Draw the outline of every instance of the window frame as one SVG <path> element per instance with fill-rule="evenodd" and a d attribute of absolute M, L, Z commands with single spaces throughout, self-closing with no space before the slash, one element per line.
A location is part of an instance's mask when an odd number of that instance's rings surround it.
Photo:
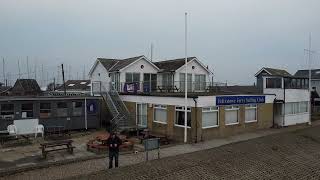
<path fill-rule="evenodd" d="M 167 109 L 167 105 L 155 104 L 153 110 L 153 122 L 163 124 L 167 124 L 167 118 L 168 120 L 167 116 L 167 112 L 168 114 Z M 165 122 L 155 120 L 155 113 L 156 109 L 159 109 L 167 111 L 166 112 L 166 117 Z"/>
<path fill-rule="evenodd" d="M 21 113 L 21 119 L 25 119 L 34 118 L 35 117 L 34 108 L 35 110 L 34 106 L 34 103 L 32 102 L 30 103 L 21 103 L 20 111 Z M 26 109 L 28 110 L 23 110 L 23 105 L 32 105 L 32 109 L 30 110 Z M 24 117 L 22 116 L 23 112 L 26 112 L 26 117 Z M 28 116 L 28 112 L 32 112 L 32 116 Z"/>
<path fill-rule="evenodd" d="M 258 122 L 258 105 L 256 104 L 248 104 L 246 105 L 245 106 L 245 123 L 249 123 Z M 246 110 L 253 110 L 251 109 L 255 109 L 255 115 L 256 119 L 255 120 L 251 120 L 247 121 L 246 116 Z"/>
<path fill-rule="evenodd" d="M 216 112 L 217 114 L 217 125 L 203 127 L 203 118 L 202 118 L 201 122 L 202 122 L 202 129 L 206 129 L 219 127 L 220 123 L 220 121 L 219 123 L 220 119 L 219 115 L 220 117 L 219 108 L 220 110 L 219 106 L 211 106 L 207 107 L 202 107 L 202 116 L 203 117 L 203 113 L 209 112 L 208 113 L 212 112 Z M 206 109 L 208 110 L 203 110 Z"/>
<path fill-rule="evenodd" d="M 137 83 L 141 82 L 140 72 L 136 73 L 138 72 L 126 72 L 125 75 L 125 83 Z M 139 79 L 139 81 L 134 81 L 134 75 L 138 75 Z M 127 76 L 130 76 L 130 81 L 127 81 Z"/>
<path fill-rule="evenodd" d="M 226 116 L 226 112 L 229 111 L 237 111 L 237 122 L 235 123 L 226 123 L 226 117 L 225 120 L 225 125 L 227 126 L 236 125 L 240 123 L 239 116 L 240 110 L 240 106 L 231 105 L 229 106 L 225 106 L 225 118 Z M 227 108 L 227 107 L 231 107 L 232 108 Z"/>
<path fill-rule="evenodd" d="M 186 113 L 185 112 L 185 106 L 175 106 L 175 115 L 174 122 L 174 126 L 179 127 L 184 127 L 182 128 L 186 127 L 184 125 L 180 125 L 176 123 L 177 119 L 177 111 L 180 112 Z M 189 113 L 189 111 L 191 116 L 191 108 L 191 107 L 188 106 L 187 109 L 187 113 Z M 192 118 L 190 120 L 190 126 L 187 125 L 188 130 L 190 127 L 191 129 Z M 189 117 L 188 115 L 187 117 Z"/>
<path fill-rule="evenodd" d="M 68 108 L 69 110 L 68 106 L 68 102 L 64 102 L 60 101 L 58 102 L 56 102 L 57 108 L 56 109 L 56 113 L 57 111 L 56 117 L 68 117 L 69 115 L 69 113 Z M 61 107 L 59 108 L 59 105 L 57 105 L 61 103 L 65 103 L 66 105 L 66 107 L 62 108 Z M 59 112 L 59 110 L 61 111 L 62 110 L 66 111 L 66 115 L 63 114 L 62 116 Z"/>
<path fill-rule="evenodd" d="M 52 116 L 52 106 L 50 102 L 40 102 L 39 105 L 39 118 L 48 118 Z M 48 108 L 41 108 L 41 104 L 49 104 L 50 106 L 49 110 Z M 44 111 L 42 110 L 49 111 L 47 113 L 43 112 L 40 111 Z M 47 114 L 47 116 L 43 116 L 40 114 Z"/>
<path fill-rule="evenodd" d="M 282 78 L 278 77 L 266 77 L 265 82 L 265 88 L 268 89 L 282 89 L 283 88 L 282 83 Z M 275 83 L 276 81 L 273 82 L 273 84 L 275 87 L 269 87 L 267 86 L 271 84 L 267 82 L 269 81 L 267 80 L 280 80 L 280 87 L 275 86 L 277 84 Z"/>
<path fill-rule="evenodd" d="M 72 116 L 82 116 L 83 114 L 83 104 L 85 104 L 81 101 L 72 101 Z M 77 103 L 81 103 L 81 107 L 76 107 Z M 81 113 L 78 114 L 79 111 Z M 75 111 L 76 109 L 77 111 Z M 76 113 L 74 112 L 78 112 Z"/>
<path fill-rule="evenodd" d="M 194 86 L 194 90 L 200 92 L 204 91 L 206 88 L 206 75 L 204 74 L 195 74 L 194 77 L 195 75 Z M 198 80 L 196 79 L 199 78 Z"/>
<path fill-rule="evenodd" d="M 11 116 L 10 120 L 11 118 L 12 120 L 15 116 L 15 104 L 13 103 L 3 103 L 5 104 L 1 104 L 0 107 L 0 114 L 1 118 L 6 119 L 10 119 L 8 118 L 4 118 L 4 116 Z M 7 110 L 3 111 L 3 107 L 4 105 L 8 105 L 12 106 L 12 111 L 11 110 L 9 111 Z M 9 113 L 7 112 L 11 112 L 13 113 L 11 114 L 7 114 L 3 115 L 2 113 L 4 112 Z"/>

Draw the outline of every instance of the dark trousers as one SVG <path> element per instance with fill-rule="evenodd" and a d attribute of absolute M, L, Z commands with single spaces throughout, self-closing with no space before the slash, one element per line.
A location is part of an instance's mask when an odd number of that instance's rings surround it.
<path fill-rule="evenodd" d="M 109 151 L 109 168 L 110 170 L 113 166 L 113 157 L 115 160 L 115 167 L 119 167 L 118 166 L 119 152 L 117 151 Z"/>

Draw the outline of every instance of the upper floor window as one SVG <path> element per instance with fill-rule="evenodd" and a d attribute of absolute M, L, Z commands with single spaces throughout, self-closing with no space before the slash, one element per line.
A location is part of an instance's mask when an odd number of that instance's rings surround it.
<path fill-rule="evenodd" d="M 294 78 L 285 78 L 284 80 L 284 84 L 286 89 L 307 89 L 308 87 L 308 79 Z"/>
<path fill-rule="evenodd" d="M 126 82 L 140 82 L 140 73 L 127 73 L 125 74 Z"/>
<path fill-rule="evenodd" d="M 282 88 L 282 79 L 280 78 L 266 78 L 266 88 Z"/>

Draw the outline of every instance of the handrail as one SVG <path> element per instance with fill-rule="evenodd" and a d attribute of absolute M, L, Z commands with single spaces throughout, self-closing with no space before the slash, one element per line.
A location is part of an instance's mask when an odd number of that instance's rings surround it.
<path fill-rule="evenodd" d="M 121 103 L 125 108 L 126 111 L 129 115 L 129 111 L 124 103 L 121 99 L 119 93 L 118 95 L 118 91 L 114 88 L 113 84 L 111 84 L 111 87 L 113 91 L 114 91 L 121 101 Z"/>
<path fill-rule="evenodd" d="M 106 98 L 109 98 L 111 102 L 112 106 L 115 110 L 117 114 L 111 119 L 111 122 L 115 122 L 114 121 L 120 114 L 113 101 L 109 93 L 107 92 L 109 91 L 105 91 L 105 93 L 106 93 L 108 97 Z M 109 100 L 105 99 L 106 103 L 109 104 L 107 101 Z M 102 96 L 103 98 L 104 100 L 104 96 Z M 105 89 L 107 88 L 102 87 Z"/>

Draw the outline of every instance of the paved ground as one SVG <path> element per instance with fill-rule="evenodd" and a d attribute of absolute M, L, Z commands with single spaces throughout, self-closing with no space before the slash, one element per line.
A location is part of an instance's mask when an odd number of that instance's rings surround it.
<path fill-rule="evenodd" d="M 129 154 L 120 156 L 120 165 L 124 168 L 115 169 L 110 171 L 106 169 L 106 159 L 97 159 L 39 169 L 15 174 L 0 178 L 0 180 L 9 179 L 30 179 L 34 180 L 41 179 L 62 179 L 64 178 L 81 176 L 84 179 L 110 179 L 128 179 L 133 178 L 148 179 L 155 177 L 163 178 L 167 179 L 179 177 L 184 178 L 191 177 L 223 177 L 230 178 L 232 173 L 242 173 L 247 172 L 248 174 L 244 178 L 254 174 L 257 169 L 261 170 L 265 163 L 270 164 L 270 167 L 282 167 L 281 163 L 274 166 L 272 162 L 278 158 L 282 159 L 287 158 L 285 153 L 291 153 L 296 149 L 300 151 L 296 146 L 300 144 L 302 147 L 310 145 L 311 149 L 306 151 L 314 152 L 320 148 L 313 138 L 320 139 L 320 126 L 316 126 L 319 133 L 317 138 L 317 132 L 313 130 L 311 134 L 304 137 L 300 134 L 295 133 L 279 134 L 279 132 L 293 131 L 296 127 L 280 129 L 273 129 L 243 134 L 223 139 L 217 139 L 195 144 L 186 144 L 178 145 L 162 149 L 161 154 L 163 159 L 144 163 L 143 164 L 145 155 L 142 151 L 136 154 Z M 279 135 L 226 146 L 214 149 L 213 148 L 228 144 L 264 136 L 277 133 Z M 153 152 L 150 159 L 155 159 L 157 152 Z M 303 157 L 298 156 L 302 160 L 309 160 L 310 157 Z M 193 152 L 197 153 L 176 156 L 178 155 Z M 238 172 L 237 165 L 242 169 Z M 231 172 L 230 177 L 226 175 Z M 203 151 L 205 148 L 210 150 Z M 303 131 L 304 135 L 307 131 Z M 296 139 L 300 141 L 293 141 Z"/>
<path fill-rule="evenodd" d="M 320 127 L 319 126 L 294 132 L 278 134 L 228 145 L 212 149 L 185 154 L 173 157 L 169 157 L 158 160 L 149 161 L 148 163 L 142 163 L 111 170 L 103 171 L 86 176 L 76 177 L 71 179 L 163 179 L 167 180 L 182 179 L 320 179 Z"/>
<path fill-rule="evenodd" d="M 35 139 L 31 138 L 27 141 L 21 138 L 17 141 L 11 141 L 6 143 L 5 146 L 0 148 L 0 173 L 4 171 L 8 170 L 8 168 L 14 168 L 23 167 L 31 165 L 50 163 L 60 161 L 67 159 L 71 160 L 72 159 L 95 156 L 95 154 L 91 152 L 87 151 L 86 144 L 88 140 L 94 138 L 97 134 L 104 133 L 104 131 L 87 131 L 85 132 L 81 132 L 73 133 L 71 137 L 73 141 L 73 146 L 75 146 L 74 153 L 72 155 L 64 151 L 53 153 L 48 154 L 47 159 L 43 160 L 41 152 L 39 148 L 41 143 L 45 142 L 43 138 L 39 137 Z"/>

